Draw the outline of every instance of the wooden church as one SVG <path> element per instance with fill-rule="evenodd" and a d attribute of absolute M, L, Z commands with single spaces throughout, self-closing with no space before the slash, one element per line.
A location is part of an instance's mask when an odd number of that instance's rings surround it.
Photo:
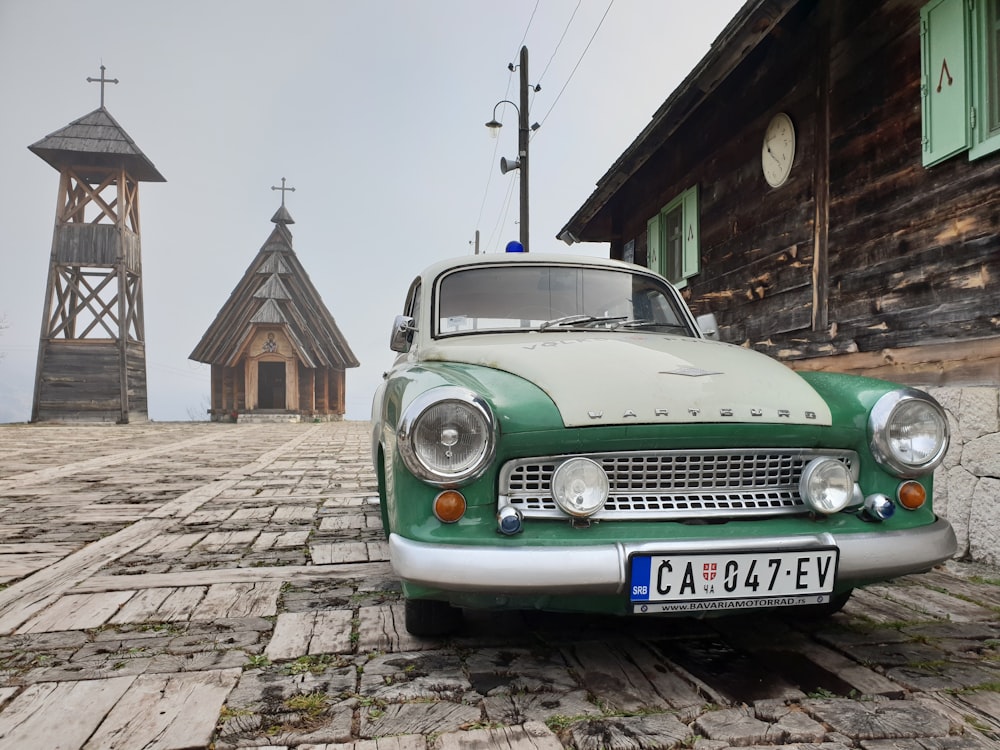
<path fill-rule="evenodd" d="M 105 77 L 102 64 L 100 78 L 86 80 L 101 83 L 101 107 L 28 147 L 60 173 L 56 212 L 38 353 L 31 422 L 73 421 L 126 423 L 148 420 L 138 183 L 166 181 L 104 106 L 104 84 L 119 82 Z"/>
<path fill-rule="evenodd" d="M 342 419 L 345 409 L 345 371 L 360 365 L 294 251 L 289 225 L 294 223 L 284 204 L 285 185 L 282 179 L 282 203 L 271 220 L 276 226 L 189 358 L 211 365 L 211 407 L 209 411 L 212 421 L 329 421 Z"/>

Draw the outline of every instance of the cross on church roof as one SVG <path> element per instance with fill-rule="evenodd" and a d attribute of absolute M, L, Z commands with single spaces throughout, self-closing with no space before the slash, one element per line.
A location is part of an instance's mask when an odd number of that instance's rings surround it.
<path fill-rule="evenodd" d="M 286 180 L 283 176 L 281 179 L 281 187 L 271 186 L 271 190 L 278 190 L 282 191 L 282 207 L 286 206 L 285 205 L 285 192 L 289 191 L 293 192 L 296 191 L 294 187 L 285 187 Z"/>
<path fill-rule="evenodd" d="M 106 68 L 103 63 L 100 65 L 101 74 L 100 78 L 87 77 L 87 82 L 100 82 L 100 105 L 102 109 L 104 106 L 105 83 L 111 83 L 118 84 L 119 82 L 118 78 L 110 79 L 105 78 L 105 72 Z"/>

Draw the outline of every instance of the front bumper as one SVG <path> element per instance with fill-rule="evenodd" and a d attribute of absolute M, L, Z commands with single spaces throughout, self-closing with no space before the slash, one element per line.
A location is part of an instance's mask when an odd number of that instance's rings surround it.
<path fill-rule="evenodd" d="M 841 588 L 925 571 L 953 556 L 957 549 L 956 537 L 949 522 L 939 517 L 932 525 L 901 531 L 833 535 L 829 533 L 799 536 L 672 542 L 619 543 L 588 546 L 565 546 L 513 547 L 427 544 L 410 540 L 392 532 L 389 538 L 389 559 L 396 574 L 406 582 L 440 590 L 515 595 L 613 595 L 625 593 L 628 582 L 628 560 L 633 553 L 658 554 L 705 552 L 741 552 L 798 550 L 836 546 L 840 551 L 837 581 Z"/>

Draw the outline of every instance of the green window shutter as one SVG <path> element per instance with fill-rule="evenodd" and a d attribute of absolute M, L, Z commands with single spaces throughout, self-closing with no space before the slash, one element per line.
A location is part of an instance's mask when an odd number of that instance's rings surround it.
<path fill-rule="evenodd" d="M 967 70 L 969 24 L 965 10 L 965 0 L 934 0 L 921 8 L 922 117 L 923 135 L 922 161 L 924 166 L 930 166 L 969 148 L 969 84 Z"/>
<path fill-rule="evenodd" d="M 683 251 L 681 267 L 682 277 L 686 279 L 698 273 L 700 269 L 699 204 L 697 184 L 683 194 Z"/>
<path fill-rule="evenodd" d="M 660 218 L 659 213 L 647 221 L 647 266 L 656 273 L 662 273 L 661 264 L 661 241 Z"/>

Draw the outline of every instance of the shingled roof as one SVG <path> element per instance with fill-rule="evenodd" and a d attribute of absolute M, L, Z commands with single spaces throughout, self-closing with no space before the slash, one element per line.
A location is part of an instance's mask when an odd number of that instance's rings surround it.
<path fill-rule="evenodd" d="M 50 134 L 27 148 L 60 171 L 64 166 L 71 166 L 85 173 L 80 175 L 86 179 L 104 176 L 86 174 L 86 167 L 111 167 L 124 166 L 127 172 L 137 181 L 166 182 L 164 178 L 107 110 L 103 106 L 64 127 Z"/>
<path fill-rule="evenodd" d="M 312 368 L 325 367 L 341 369 L 357 367 L 359 363 L 292 248 L 292 237 L 287 225 L 293 221 L 283 206 L 272 219 L 276 226 L 189 358 L 196 361 L 233 367 L 242 355 L 246 342 L 256 325 L 263 324 L 282 326 L 304 365 Z"/>
<path fill-rule="evenodd" d="M 759 44 L 769 36 L 784 17 L 801 0 L 747 0 L 711 45 L 709 51 L 657 110 L 647 125 L 600 179 L 595 190 L 558 233 L 557 238 L 572 244 L 576 242 L 607 242 L 612 234 L 612 209 L 617 191 L 637 173 L 663 145 L 713 93 Z"/>

